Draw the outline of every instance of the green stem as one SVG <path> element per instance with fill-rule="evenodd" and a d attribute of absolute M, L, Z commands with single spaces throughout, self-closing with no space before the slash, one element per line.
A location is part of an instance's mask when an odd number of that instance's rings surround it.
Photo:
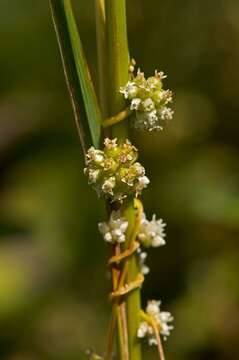
<path fill-rule="evenodd" d="M 129 115 L 128 110 L 125 113 L 126 103 L 123 97 L 119 92 L 120 87 L 125 85 L 128 81 L 129 75 L 128 69 L 129 65 L 129 58 L 127 37 L 126 14 L 126 7 L 125 0 L 95 0 L 96 9 L 98 53 L 99 61 L 100 78 L 103 83 L 100 88 L 101 94 L 102 108 L 107 109 L 105 116 L 110 118 L 111 125 L 113 125 L 111 129 L 105 128 L 105 135 L 114 137 L 123 142 L 128 137 L 128 127 L 127 122 L 120 121 L 124 118 Z M 127 337 L 122 328 L 123 320 L 121 305 L 113 308 L 113 316 L 117 316 L 118 330 L 118 338 L 119 350 L 118 359 L 123 360 L 127 360 L 125 345 L 126 345 L 129 352 L 129 360 L 141 360 L 141 348 L 140 344 L 137 340 L 137 330 L 140 319 L 140 290 L 136 289 L 129 294 L 126 298 L 127 320 L 127 331 L 129 335 L 127 344 L 122 344 L 122 336 L 125 340 Z M 125 215 L 129 223 L 129 229 L 133 229 L 135 222 L 135 212 L 133 198 L 127 202 L 125 209 Z M 128 262 L 128 270 L 127 281 L 134 281 L 139 271 L 136 257 L 134 254 Z M 128 234 L 127 247 L 131 242 L 132 234 L 129 230 Z M 106 12 L 102 14 L 102 9 Z M 101 20 L 105 18 L 105 23 Z M 101 50 L 106 48 L 106 52 Z M 112 115 L 117 114 L 117 117 Z"/>
<path fill-rule="evenodd" d="M 120 87 L 127 83 L 129 76 L 128 67 L 129 69 L 129 57 L 127 37 L 126 12 L 126 5 L 125 0 L 105 0 L 107 45 L 109 79 L 108 98 L 109 102 L 108 106 L 109 112 L 109 116 L 119 113 L 125 109 L 126 105 L 124 98 L 119 92 Z M 140 289 L 136 289 L 129 293 L 126 297 L 127 320 L 128 330 L 128 342 L 129 356 L 130 360 L 141 360 L 141 347 L 140 343 L 137 339 L 137 331 L 140 320 L 140 311 L 141 307 L 140 298 Z M 135 212 L 133 199 L 126 202 L 124 215 L 129 222 L 126 249 L 133 240 L 131 231 L 134 227 L 135 221 Z M 121 122 L 116 124 L 112 128 L 112 137 L 116 137 L 120 141 L 124 141 L 128 134 L 128 127 L 127 122 Z M 139 271 L 137 260 L 135 254 L 128 260 L 128 271 L 127 282 L 134 281 Z M 121 353 L 118 359 L 125 360 Z"/>
<path fill-rule="evenodd" d="M 125 85 L 128 80 L 128 76 L 129 58 L 127 37 L 126 14 L 126 9 L 125 0 L 105 0 L 106 8 L 106 24 L 107 46 L 108 63 L 109 83 L 108 93 L 109 109 L 109 116 L 116 114 L 123 110 L 126 106 L 125 100 L 119 92 L 120 87 Z M 118 138 L 118 140 L 124 140 L 127 136 L 127 123 L 120 123 L 112 127 L 112 136 Z"/>
<path fill-rule="evenodd" d="M 117 324 L 118 336 L 117 341 L 119 352 L 120 359 L 129 360 L 128 352 L 127 339 L 127 328 L 124 303 L 120 302 L 117 300 L 113 302 L 112 311 L 112 315 L 108 337 L 108 343 L 107 347 L 106 360 L 111 360 L 113 344 L 113 340 L 116 320 L 117 320 Z M 121 284 L 120 279 L 121 274 L 118 268 L 112 267 L 112 283 L 113 291 L 116 291 Z M 115 247 L 114 252 L 115 255 L 119 255 L 121 251 L 120 250 L 120 246 L 118 243 Z"/>
<path fill-rule="evenodd" d="M 128 106 L 126 109 L 120 112 L 116 115 L 110 117 L 106 119 L 102 122 L 102 126 L 105 128 L 116 124 L 124 120 L 132 114 L 132 112 Z"/>
<path fill-rule="evenodd" d="M 110 84 L 109 80 L 110 78 L 108 61 L 108 51 L 106 17 L 106 7 L 105 0 L 95 0 L 96 30 L 98 61 L 99 79 L 98 77 L 99 85 L 99 92 L 100 104 L 104 119 L 105 118 L 111 115 L 109 108 L 110 104 L 110 94 L 112 90 L 109 85 Z M 112 308 L 112 314 L 109 328 L 107 349 L 106 356 L 106 360 L 111 360 L 114 341 L 115 326 L 117 322 L 117 342 L 119 353 L 119 359 L 128 359 L 127 334 L 127 328 L 124 303 L 114 302 Z M 116 290 L 118 283 L 118 276 L 119 274 L 117 270 L 113 268 L 112 271 L 112 280 L 113 290 Z M 111 137 L 111 129 L 105 127 L 104 132 L 104 137 Z M 111 212 L 111 204 L 107 203 L 108 212 Z"/>
<path fill-rule="evenodd" d="M 127 306 L 128 324 L 129 348 L 130 360 L 141 360 L 141 345 L 139 340 L 137 337 L 137 331 L 139 326 L 140 320 L 141 303 L 140 294 L 140 287 L 128 293 L 126 301 Z M 129 248 L 130 246 L 135 240 L 138 230 L 138 222 L 141 217 L 142 207 L 137 206 L 137 200 L 134 200 L 133 203 L 126 204 L 124 211 L 124 216 L 128 221 L 128 227 L 126 235 L 126 248 Z M 134 255 L 129 258 L 128 265 L 128 269 L 127 284 L 135 280 L 140 270 L 136 255 Z"/>

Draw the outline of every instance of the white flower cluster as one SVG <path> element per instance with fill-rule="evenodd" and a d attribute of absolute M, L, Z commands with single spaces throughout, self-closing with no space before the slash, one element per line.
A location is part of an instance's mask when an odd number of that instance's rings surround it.
<path fill-rule="evenodd" d="M 120 88 L 120 91 L 126 99 L 130 100 L 130 109 L 136 111 L 136 117 L 134 120 L 133 124 L 136 129 L 152 131 L 153 130 L 162 130 L 162 120 L 171 120 L 173 115 L 173 110 L 167 105 L 172 102 L 172 92 L 169 90 L 163 90 L 162 80 L 166 77 L 163 72 L 155 71 L 155 75 L 146 79 L 143 72 L 138 69 L 137 75 L 135 77 L 131 72 L 131 79 L 125 86 Z M 135 67 L 132 66 L 132 72 Z"/>
<path fill-rule="evenodd" d="M 88 150 L 87 154 L 86 167 L 84 171 L 88 177 L 89 183 L 93 185 L 99 196 L 111 199 L 113 201 L 119 200 L 120 201 L 130 194 L 137 196 L 149 184 L 149 180 L 145 175 L 145 169 L 140 163 L 136 161 L 138 154 L 137 149 L 127 139 L 123 144 L 118 144 L 116 139 L 112 140 L 107 138 L 104 141 L 104 146 L 103 150 L 99 150 L 92 147 Z"/>
<path fill-rule="evenodd" d="M 157 247 L 165 245 L 165 239 L 164 239 L 166 235 L 164 231 L 164 229 L 166 225 L 161 218 L 157 220 L 155 215 L 154 214 L 151 221 L 147 220 L 145 215 L 143 212 L 140 229 L 138 235 L 138 239 L 143 246 L 148 247 Z"/>
<path fill-rule="evenodd" d="M 151 221 L 147 220 L 145 215 L 143 212 L 142 216 L 141 223 L 139 231 L 137 235 L 137 239 L 143 247 L 158 247 L 166 244 L 164 239 L 165 235 L 164 228 L 166 225 L 161 219 L 157 220 L 154 214 Z M 128 223 L 126 219 L 121 216 L 120 210 L 116 211 L 112 211 L 110 218 L 108 222 L 101 222 L 98 226 L 101 233 L 105 241 L 111 243 L 121 243 L 125 241 L 125 233 L 128 227 Z M 150 269 L 145 263 L 148 254 L 139 247 L 137 250 L 138 262 L 141 273 L 145 275 L 149 273 Z"/>
<path fill-rule="evenodd" d="M 116 211 L 112 211 L 110 218 L 108 222 L 102 222 L 98 225 L 100 233 L 102 234 L 105 241 L 111 243 L 121 243 L 125 241 L 125 233 L 127 229 L 128 225 L 128 223 L 121 215 L 120 211 Z"/>
<path fill-rule="evenodd" d="M 170 324 L 173 320 L 173 318 L 170 312 L 160 311 L 160 309 L 161 301 L 151 300 L 152 301 L 148 301 L 146 309 L 146 314 L 154 321 L 158 328 L 160 334 L 163 336 L 164 340 L 170 335 L 170 331 L 174 328 L 172 324 L 171 326 Z M 137 332 L 137 337 L 142 338 L 147 337 L 149 345 L 157 345 L 157 340 L 152 325 L 145 320 L 141 322 Z"/>

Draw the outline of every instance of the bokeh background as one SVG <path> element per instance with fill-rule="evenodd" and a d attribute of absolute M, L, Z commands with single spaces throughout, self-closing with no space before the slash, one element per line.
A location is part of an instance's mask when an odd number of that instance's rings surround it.
<path fill-rule="evenodd" d="M 239 358 L 239 255 L 238 251 L 239 229 L 239 123 L 238 119 L 239 105 L 239 4 L 237 0 L 184 0 L 150 1 L 132 0 L 128 2 L 128 24 L 131 53 L 148 76 L 156 67 L 169 75 L 165 85 L 175 92 L 175 118 L 164 132 L 153 134 L 144 134 L 132 132 L 131 136 L 141 152 L 141 159 L 151 180 L 151 186 L 142 194 L 149 217 L 153 212 L 167 221 L 167 246 L 150 252 L 148 260 L 151 270 L 144 287 L 143 304 L 149 298 L 163 299 L 163 308 L 171 311 L 175 317 L 175 329 L 165 345 L 168 360 L 226 360 Z M 79 359 L 86 349 L 92 348 L 101 354 L 104 349 L 109 311 L 107 296 L 109 289 L 109 280 L 106 267 L 107 249 L 97 230 L 97 222 L 104 219 L 104 205 L 100 203 L 82 175 L 83 159 L 75 129 L 72 111 L 66 88 L 58 50 L 47 1 L 13 0 L 0 2 L 0 165 L 1 169 L 0 188 L 0 358 L 4 360 L 69 360 Z M 77 6 L 80 29 L 93 75 L 97 74 L 93 1 L 77 0 Z M 156 351 L 145 346 L 145 359 L 157 359 Z"/>

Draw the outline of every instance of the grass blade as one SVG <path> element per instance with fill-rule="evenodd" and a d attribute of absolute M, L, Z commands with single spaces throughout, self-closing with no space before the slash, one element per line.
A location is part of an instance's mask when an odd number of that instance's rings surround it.
<path fill-rule="evenodd" d="M 62 58 L 64 70 L 73 107 L 78 131 L 80 136 L 84 151 L 86 150 L 85 127 L 80 120 L 79 111 L 83 99 L 84 106 L 84 110 L 86 114 L 91 137 L 91 142 L 95 147 L 99 147 L 100 136 L 101 132 L 101 115 L 99 106 L 83 49 L 72 8 L 71 1 L 69 0 L 50 0 L 50 3 L 54 25 L 56 32 Z"/>

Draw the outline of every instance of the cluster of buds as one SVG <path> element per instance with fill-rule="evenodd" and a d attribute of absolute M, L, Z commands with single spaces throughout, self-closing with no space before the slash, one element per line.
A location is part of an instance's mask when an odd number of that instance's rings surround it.
<path fill-rule="evenodd" d="M 107 138 L 104 141 L 104 146 L 103 150 L 99 150 L 92 147 L 88 150 L 87 154 L 86 167 L 83 172 L 88 176 L 89 182 L 97 192 L 99 196 L 102 196 L 113 201 L 120 201 L 129 195 L 139 195 L 144 188 L 148 186 L 149 180 L 145 175 L 145 168 L 138 162 L 136 162 L 138 154 L 137 149 L 127 139 L 123 144 L 118 144 L 116 139 L 111 140 Z"/>
<path fill-rule="evenodd" d="M 126 85 L 120 88 L 120 92 L 124 95 L 125 99 L 130 100 L 130 109 L 136 111 L 136 116 L 133 122 L 134 128 L 141 130 L 146 130 L 150 131 L 157 130 L 162 130 L 162 121 L 172 119 L 173 113 L 172 109 L 167 105 L 172 102 L 172 92 L 169 90 L 164 90 L 163 87 L 162 80 L 167 76 L 162 72 L 155 71 L 155 75 L 146 79 L 143 72 L 141 72 L 139 68 L 135 77 L 133 73 L 134 69 L 134 64 L 130 66 L 131 78 Z"/>
<path fill-rule="evenodd" d="M 100 233 L 102 234 L 105 241 L 113 244 L 116 243 L 120 243 L 125 242 L 125 233 L 127 229 L 128 225 L 128 223 L 121 215 L 120 211 L 119 210 L 117 211 L 112 211 L 110 218 L 108 222 L 102 222 L 98 225 Z"/>
<path fill-rule="evenodd" d="M 139 231 L 137 235 L 137 239 L 141 245 L 147 248 L 150 247 L 158 247 L 166 244 L 164 239 L 165 235 L 164 228 L 166 225 L 162 219 L 157 220 L 154 214 L 151 221 L 147 220 L 145 215 L 143 212 L 142 216 Z M 100 222 L 98 226 L 101 234 L 102 234 L 105 241 L 112 244 L 125 242 L 125 235 L 128 225 L 127 221 L 121 214 L 120 210 L 116 211 L 113 210 L 108 221 L 106 222 Z M 137 255 L 139 267 L 142 274 L 145 275 L 149 273 L 150 269 L 145 263 L 148 254 L 139 247 L 137 250 Z"/>
<path fill-rule="evenodd" d="M 152 301 L 148 301 L 146 309 L 146 314 L 148 318 L 154 322 L 158 329 L 158 331 L 163 337 L 165 341 L 170 334 L 170 332 L 173 328 L 173 326 L 169 324 L 173 321 L 173 318 L 170 312 L 160 311 L 160 309 L 161 301 L 151 300 Z M 141 322 L 139 327 L 137 333 L 138 338 L 143 338 L 147 337 L 149 345 L 157 345 L 157 340 L 156 338 L 154 329 L 151 321 L 150 321 L 145 320 Z"/>
<path fill-rule="evenodd" d="M 147 275 L 150 271 L 150 268 L 146 265 L 145 261 L 147 257 L 147 253 L 146 252 L 141 250 L 141 248 L 140 246 L 137 250 L 138 260 L 140 270 L 143 275 Z"/>
<path fill-rule="evenodd" d="M 140 229 L 138 235 L 138 239 L 143 246 L 146 247 L 157 247 L 165 245 L 165 239 L 164 239 L 166 235 L 164 229 L 166 225 L 163 221 L 162 219 L 156 219 L 156 215 L 153 215 L 152 220 L 147 220 L 147 219 L 144 213 L 143 214 Z"/>
<path fill-rule="evenodd" d="M 161 218 L 157 220 L 154 214 L 151 221 L 148 220 L 143 212 L 139 231 L 137 235 L 137 239 L 141 245 L 147 248 L 152 247 L 157 247 L 165 245 L 166 243 L 164 239 L 166 235 L 164 231 L 165 224 Z M 145 263 L 147 257 L 147 253 L 139 248 L 137 252 L 138 254 L 138 261 L 141 273 L 145 275 L 149 273 L 150 269 Z"/>

